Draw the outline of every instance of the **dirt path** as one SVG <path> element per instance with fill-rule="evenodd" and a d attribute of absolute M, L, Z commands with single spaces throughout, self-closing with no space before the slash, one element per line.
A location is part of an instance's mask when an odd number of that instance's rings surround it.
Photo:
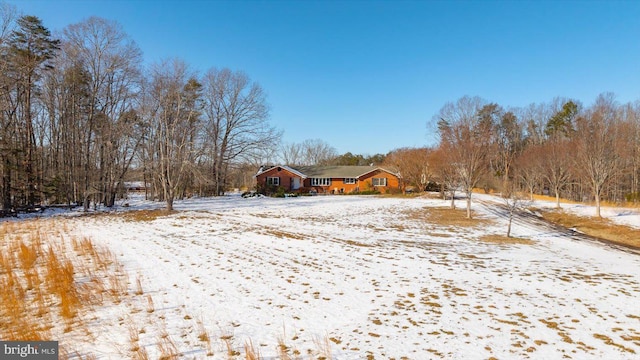
<path fill-rule="evenodd" d="M 543 232 L 548 232 L 566 236 L 575 241 L 588 242 L 594 243 L 631 254 L 640 255 L 640 248 L 623 244 L 616 243 L 609 240 L 593 236 L 576 231 L 551 222 L 544 219 L 541 216 L 531 212 L 522 210 L 514 212 L 513 223 L 526 227 L 532 230 Z M 504 219 L 509 219 L 507 206 L 496 201 L 492 201 L 481 199 L 477 199 L 473 201 L 481 205 L 484 211 Z"/>

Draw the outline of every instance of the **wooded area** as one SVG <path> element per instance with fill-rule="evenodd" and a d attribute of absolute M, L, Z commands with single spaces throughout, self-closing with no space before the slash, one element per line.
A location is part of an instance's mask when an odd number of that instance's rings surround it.
<path fill-rule="evenodd" d="M 170 59 L 143 68 L 142 52 L 117 23 L 96 17 L 65 27 L 56 39 L 36 16 L 18 16 L 15 10 L 4 3 L 0 9 L 0 192 L 2 213 L 52 204 L 82 205 L 86 211 L 92 206 L 113 206 L 128 180 L 143 182 L 147 198 L 165 202 L 170 210 L 174 200 L 190 195 L 217 196 L 232 187 L 249 186 L 258 167 L 269 161 L 293 165 L 380 165 L 401 173 L 405 186 L 423 190 L 429 183 L 437 183 L 453 199 L 457 190 L 464 192 L 470 201 L 474 187 L 501 191 L 514 188 L 531 193 L 545 193 L 578 201 L 610 202 L 637 202 L 640 198 L 640 102 L 619 104 L 612 94 L 602 94 L 588 107 L 576 100 L 563 98 L 522 108 L 506 108 L 477 97 L 465 97 L 445 105 L 428 125 L 441 138 L 434 148 L 401 148 L 384 155 L 363 156 L 350 153 L 341 154 L 320 138 L 280 146 L 281 133 L 269 123 L 269 109 L 263 89 L 243 72 L 213 68 L 201 74 L 179 59 Z"/>
<path fill-rule="evenodd" d="M 532 195 L 537 192 L 555 196 L 559 208 L 561 197 L 582 202 L 594 202 L 599 217 L 601 200 L 617 203 L 636 202 L 640 199 L 638 191 L 640 155 L 640 102 L 619 104 L 610 92 L 598 96 L 590 106 L 585 107 L 575 100 L 558 98 L 547 104 L 534 105 L 524 108 L 506 110 L 497 104 L 488 102 L 479 98 L 463 97 L 456 102 L 446 104 L 434 118 L 440 137 L 438 148 L 429 150 L 432 158 L 424 164 L 433 174 L 431 178 L 443 184 L 452 192 L 459 188 L 465 192 L 469 202 L 474 188 L 484 188 L 503 192 L 513 188 L 528 192 Z"/>
<path fill-rule="evenodd" d="M 148 198 L 164 201 L 171 210 L 174 200 L 187 194 L 219 195 L 228 187 L 232 172 L 240 165 L 262 157 L 278 145 L 281 133 L 268 123 L 269 111 L 263 89 L 242 72 L 212 68 L 201 76 L 179 59 L 167 60 L 143 69 L 141 51 L 117 23 L 96 17 L 65 27 L 57 40 L 36 16 L 17 16 L 14 9 L 4 4 L 1 9 L 0 48 L 0 192 L 2 199 L 2 211 L 6 213 L 51 204 L 83 205 L 86 210 L 93 205 L 113 206 L 118 194 L 122 194 L 126 179 L 144 181 Z"/>

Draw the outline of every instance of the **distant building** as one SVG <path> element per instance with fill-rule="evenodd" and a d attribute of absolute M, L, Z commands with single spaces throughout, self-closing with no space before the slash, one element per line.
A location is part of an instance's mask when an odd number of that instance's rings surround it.
<path fill-rule="evenodd" d="M 272 192 L 279 188 L 283 188 L 287 192 L 315 192 L 325 194 L 335 194 L 368 191 L 379 191 L 383 193 L 400 188 L 400 175 L 379 167 L 369 166 L 298 166 L 294 167 L 281 165 L 280 166 L 262 167 L 255 176 L 259 192 L 265 193 Z"/>

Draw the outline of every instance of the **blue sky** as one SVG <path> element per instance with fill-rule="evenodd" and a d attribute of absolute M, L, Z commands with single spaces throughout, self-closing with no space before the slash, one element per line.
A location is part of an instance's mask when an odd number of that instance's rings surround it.
<path fill-rule="evenodd" d="M 432 145 L 435 139 L 427 124 L 445 103 L 465 95 L 478 96 L 506 107 L 518 107 L 552 100 L 556 96 L 572 97 L 588 105 L 602 92 L 614 92 L 621 103 L 640 99 L 640 1 L 204 1 L 123 0 L 117 1 L 24 1 L 7 1 L 23 13 L 38 16 L 53 32 L 94 15 L 117 21 L 142 49 L 147 65 L 171 57 L 180 57 L 201 73 L 212 67 L 227 67 L 245 72 L 266 90 L 271 110 L 271 123 L 284 131 L 284 142 L 301 142 L 306 139 L 322 139 L 342 153 L 370 154 L 385 153 L 399 147 Z"/>

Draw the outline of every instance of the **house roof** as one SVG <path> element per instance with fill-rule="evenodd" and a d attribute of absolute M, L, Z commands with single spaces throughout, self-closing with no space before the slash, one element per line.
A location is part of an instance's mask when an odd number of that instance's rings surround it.
<path fill-rule="evenodd" d="M 357 178 L 362 175 L 377 169 L 370 166 L 303 166 L 297 168 L 300 172 L 311 178 Z"/>
<path fill-rule="evenodd" d="M 386 172 L 394 175 L 400 177 L 400 175 L 391 171 L 379 167 L 369 166 L 298 166 L 294 167 L 284 165 L 264 167 L 253 177 L 256 177 L 266 172 L 268 172 L 276 168 L 281 168 L 301 177 L 302 178 L 358 178 L 371 172 L 378 170 Z"/>
<path fill-rule="evenodd" d="M 275 168 L 281 168 L 286 170 L 294 174 L 303 178 L 306 178 L 307 176 L 299 171 L 295 169 L 285 165 L 282 165 L 278 166 L 261 167 L 254 177 L 256 177 L 266 172 L 268 172 Z"/>

